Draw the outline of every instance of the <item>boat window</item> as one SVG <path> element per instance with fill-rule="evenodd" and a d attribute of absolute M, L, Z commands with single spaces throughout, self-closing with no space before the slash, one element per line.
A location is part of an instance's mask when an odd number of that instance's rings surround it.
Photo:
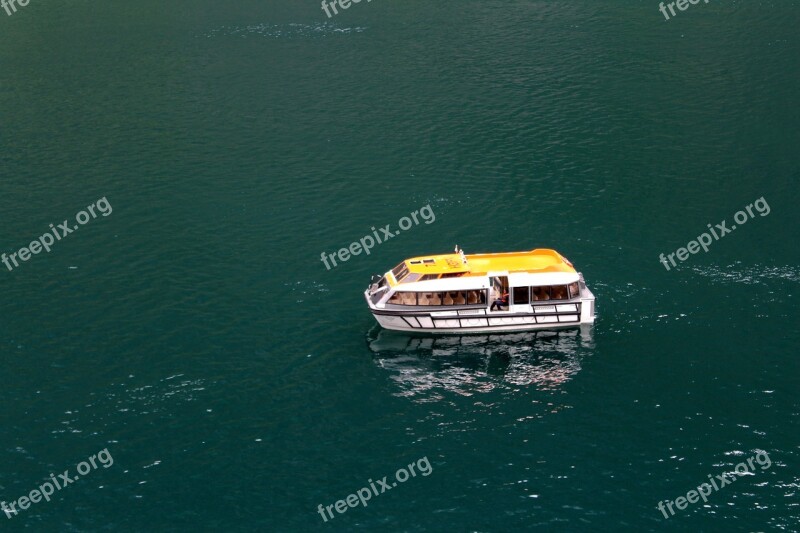
<path fill-rule="evenodd" d="M 465 292 L 468 294 L 466 296 L 468 305 L 485 304 L 486 302 L 486 294 L 484 290 L 470 290 Z"/>
<path fill-rule="evenodd" d="M 392 273 L 398 283 L 410 272 L 405 262 L 402 262 L 393 269 L 392 268 Z"/>
<path fill-rule="evenodd" d="M 517 305 L 528 304 L 529 302 L 529 289 L 526 285 L 526 287 L 513 287 L 513 304 Z"/>
<path fill-rule="evenodd" d="M 409 291 L 398 291 L 393 294 L 390 298 L 387 303 L 397 305 L 417 305 L 417 293 Z"/>
<path fill-rule="evenodd" d="M 550 287 L 532 287 L 532 297 L 534 301 L 541 301 L 550 299 L 549 291 Z"/>
<path fill-rule="evenodd" d="M 566 285 L 559 285 L 551 287 L 551 299 L 558 300 L 563 300 L 568 299 L 568 291 Z"/>
<path fill-rule="evenodd" d="M 440 305 L 441 299 L 437 297 L 439 293 L 424 292 L 420 292 L 418 295 L 418 305 L 425 306 Z"/>
<path fill-rule="evenodd" d="M 431 259 L 425 259 L 422 261 L 426 264 L 435 264 L 435 260 Z"/>
<path fill-rule="evenodd" d="M 420 260 L 413 260 L 409 262 L 411 263 L 409 264 L 414 264 L 414 265 L 418 264 L 422 264 L 422 261 Z"/>
<path fill-rule="evenodd" d="M 419 295 L 415 305 L 426 306 L 448 306 L 471 305 L 485 305 L 486 301 L 485 290 L 460 290 L 458 291 L 434 292 L 427 292 L 413 293 Z M 393 300 L 388 303 L 395 303 Z"/>
<path fill-rule="evenodd" d="M 580 296 L 579 286 L 578 282 L 575 282 L 569 285 L 570 297 L 571 298 L 576 298 Z"/>
<path fill-rule="evenodd" d="M 420 281 L 432 280 L 433 279 L 438 279 L 439 275 L 437 274 L 424 274 L 420 279 Z"/>
<path fill-rule="evenodd" d="M 416 273 L 411 273 L 409 274 L 403 278 L 403 283 L 409 283 L 413 282 L 418 281 L 422 274 Z"/>
<path fill-rule="evenodd" d="M 462 276 L 464 274 L 462 273 L 458 272 L 460 273 L 446 273 L 441 275 L 441 277 L 442 279 Z"/>

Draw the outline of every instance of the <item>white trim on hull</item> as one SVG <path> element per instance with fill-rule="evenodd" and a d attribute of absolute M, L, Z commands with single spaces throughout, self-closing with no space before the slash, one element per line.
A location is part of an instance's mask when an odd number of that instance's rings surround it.
<path fill-rule="evenodd" d="M 488 325 L 449 327 L 443 323 L 441 327 L 410 327 L 403 317 L 399 316 L 372 314 L 383 328 L 396 331 L 427 333 L 452 334 L 461 334 L 503 332 L 519 332 L 541 330 L 548 330 L 579 327 L 583 324 L 579 321 L 535 323 L 527 322 L 512 324 L 486 324 Z M 482 320 L 493 322 L 503 318 L 497 317 Z M 451 321 L 463 323 L 463 319 L 445 319 Z M 536 317 L 504 317 L 509 319 L 514 318 L 525 318 L 536 319 Z M 445 322 L 445 320 L 438 320 L 437 322 Z"/>
<path fill-rule="evenodd" d="M 434 311 L 424 311 L 420 309 L 410 312 L 371 309 L 373 315 L 380 325 L 387 329 L 406 332 L 447 333 L 517 332 L 574 327 L 594 323 L 594 297 L 589 293 L 585 298 L 576 301 L 530 306 L 529 310 L 522 312 L 499 311 L 494 312 L 481 309 Z"/>

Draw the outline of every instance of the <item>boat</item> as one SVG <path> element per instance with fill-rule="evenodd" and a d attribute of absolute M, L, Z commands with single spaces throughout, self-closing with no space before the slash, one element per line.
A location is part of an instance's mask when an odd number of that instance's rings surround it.
<path fill-rule="evenodd" d="M 570 261 L 553 249 L 535 249 L 531 251 L 466 255 L 457 245 L 453 253 L 409 258 L 381 276 L 376 274 L 363 294 L 371 312 L 382 328 L 410 332 L 452 334 L 525 331 L 563 328 L 590 325 L 595 322 L 595 297 L 586 285 L 582 273 L 577 272 Z"/>

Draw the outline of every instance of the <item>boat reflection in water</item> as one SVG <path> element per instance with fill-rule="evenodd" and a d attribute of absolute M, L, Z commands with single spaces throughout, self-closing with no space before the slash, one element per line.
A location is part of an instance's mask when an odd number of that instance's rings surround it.
<path fill-rule="evenodd" d="M 402 388 L 401 396 L 433 401 L 440 399 L 439 393 L 446 391 L 466 396 L 501 389 L 514 389 L 531 386 L 544 391 L 552 391 L 558 389 L 580 371 L 582 358 L 591 353 L 593 347 L 592 326 L 585 326 L 579 329 L 526 332 L 506 334 L 451 336 L 420 336 L 391 331 L 375 327 L 368 334 L 368 344 L 377 364 L 393 373 L 392 377 Z"/>

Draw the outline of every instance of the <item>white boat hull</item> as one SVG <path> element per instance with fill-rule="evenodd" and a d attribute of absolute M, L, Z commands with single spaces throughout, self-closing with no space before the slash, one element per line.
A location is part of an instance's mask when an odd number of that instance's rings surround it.
<path fill-rule="evenodd" d="M 370 305 L 372 314 L 381 326 L 390 330 L 409 332 L 452 334 L 501 332 L 516 332 L 576 327 L 593 323 L 595 318 L 594 311 L 594 296 L 587 290 L 584 297 L 579 301 L 566 301 L 562 303 L 530 306 L 524 312 L 500 311 L 492 311 L 485 309 L 434 311 L 422 311 L 418 309 L 410 312 L 382 310 Z"/>

